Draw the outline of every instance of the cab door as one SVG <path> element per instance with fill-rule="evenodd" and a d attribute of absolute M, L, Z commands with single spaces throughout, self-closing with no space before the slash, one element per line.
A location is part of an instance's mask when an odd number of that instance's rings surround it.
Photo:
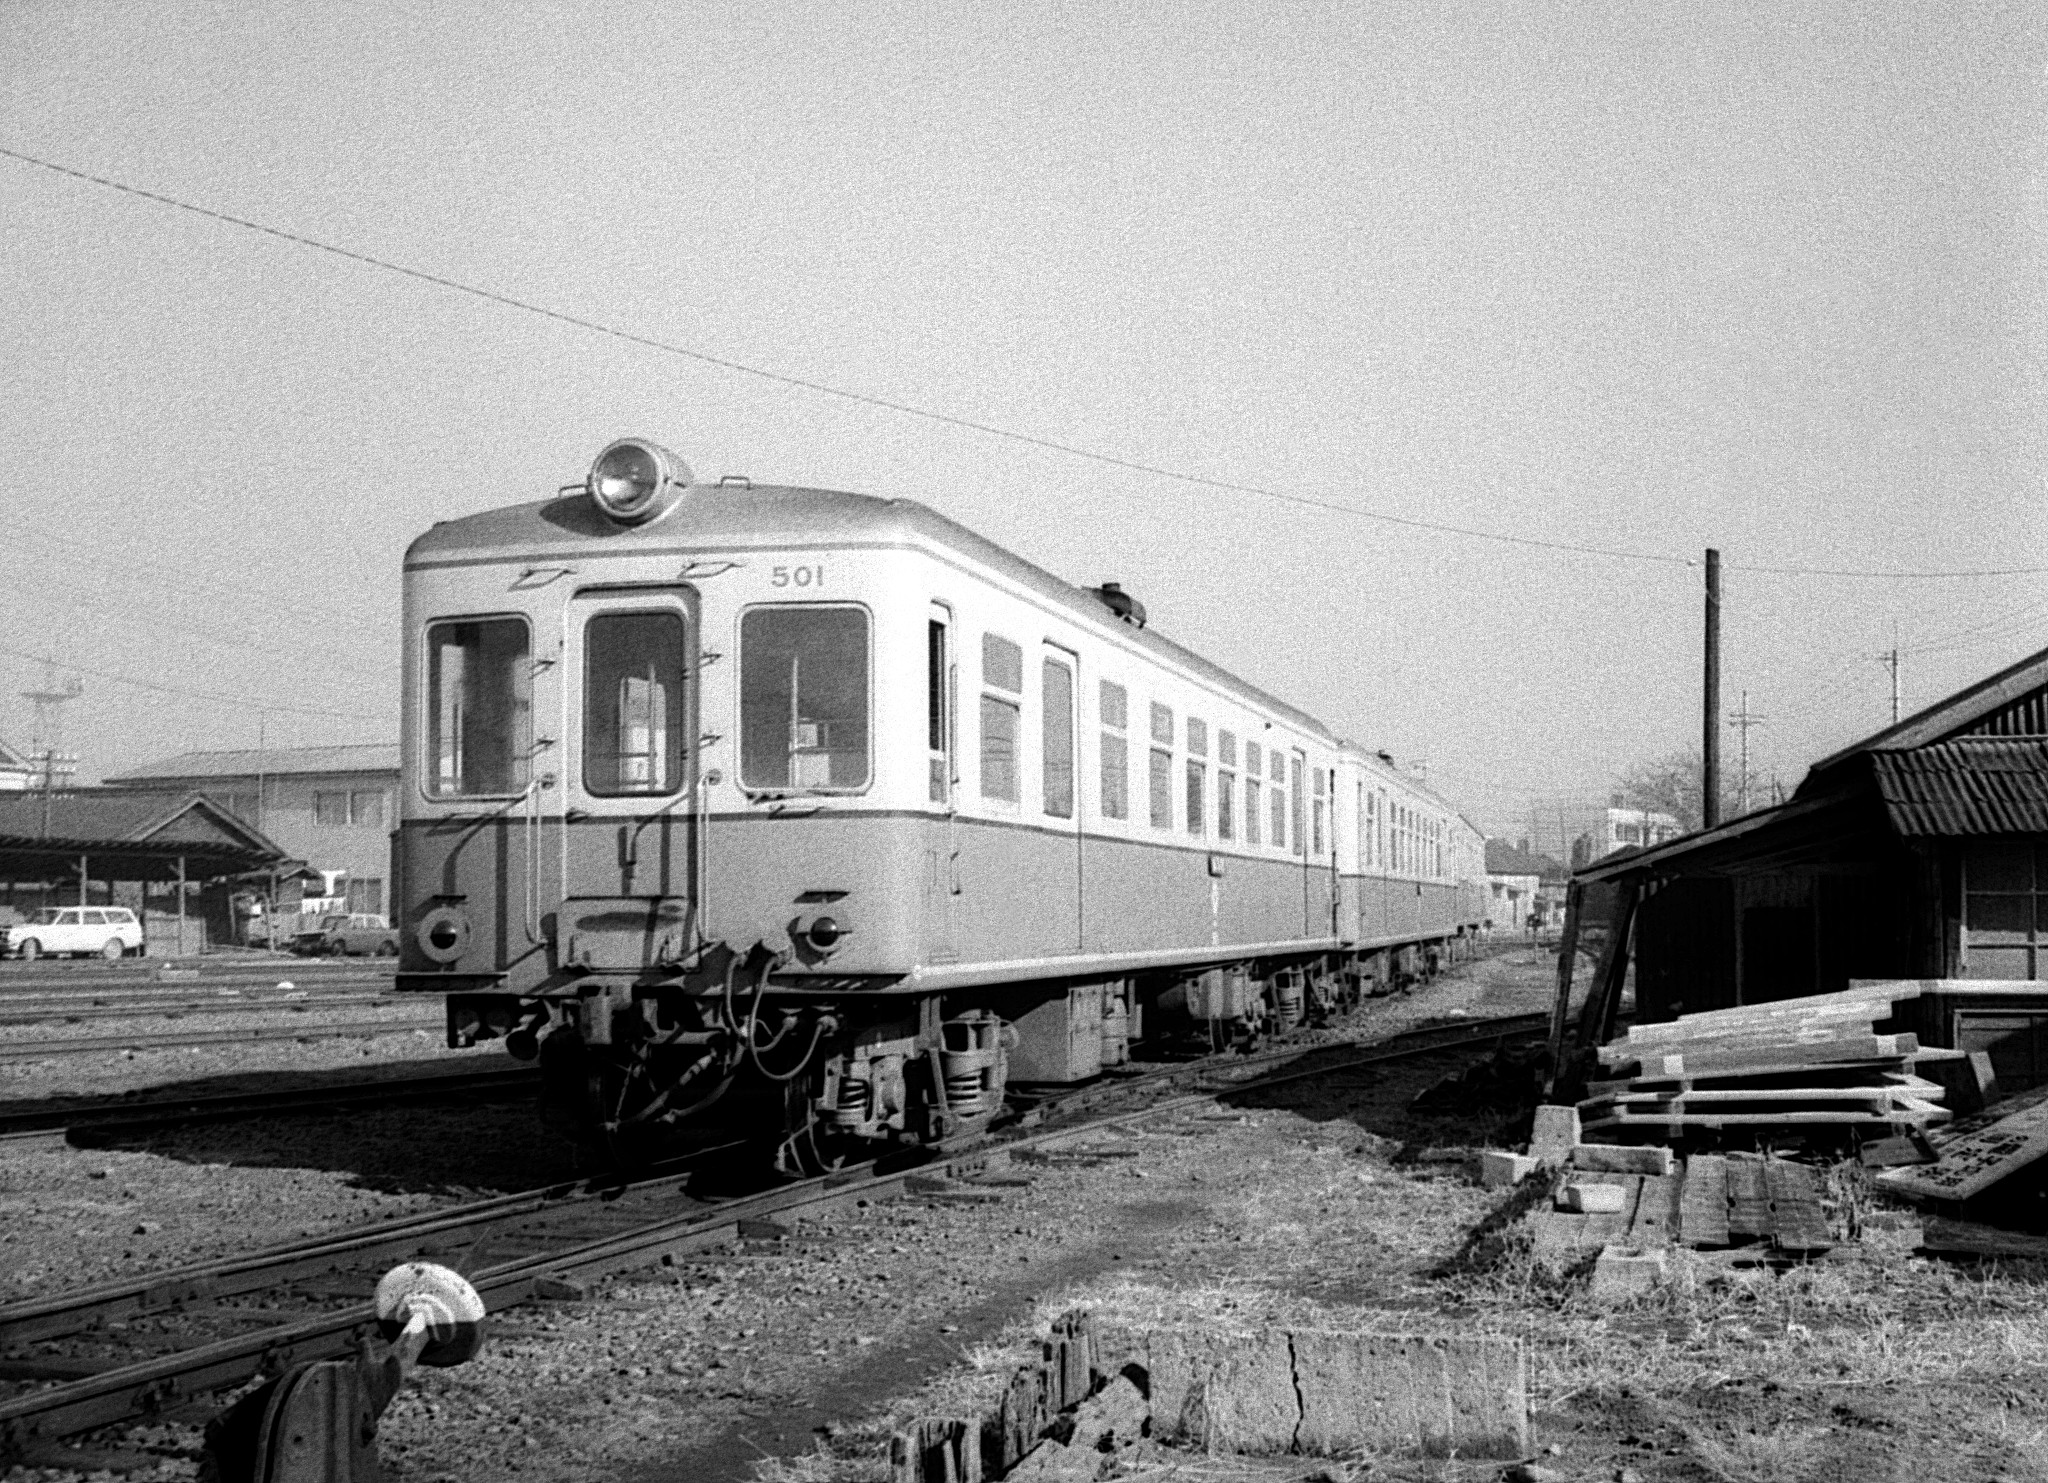
<path fill-rule="evenodd" d="M 567 763 L 561 822 L 558 943 L 562 964 L 595 968 L 636 968 L 678 960 L 694 942 L 698 928 L 696 761 L 698 669 L 694 594 L 679 587 L 588 589 L 571 600 L 565 634 L 569 667 L 564 721 L 575 742 Z"/>
<path fill-rule="evenodd" d="M 954 626 L 951 608 L 935 601 L 928 610 L 926 656 L 927 803 L 940 812 L 927 828 L 923 882 L 923 957 L 930 962 L 956 962 L 955 905 L 960 893 L 958 824 L 957 696 L 958 668 L 954 653 Z"/>
<path fill-rule="evenodd" d="M 1042 646 L 1040 658 L 1041 764 L 1040 807 L 1044 823 L 1065 837 L 1054 849 L 1048 895 L 1052 952 L 1079 951 L 1082 945 L 1082 836 L 1078 732 L 1079 658 L 1075 652 L 1048 642 Z"/>

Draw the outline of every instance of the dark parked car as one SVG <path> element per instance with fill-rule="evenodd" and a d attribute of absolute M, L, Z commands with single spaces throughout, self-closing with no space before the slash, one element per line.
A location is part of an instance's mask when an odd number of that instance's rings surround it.
<path fill-rule="evenodd" d="M 361 955 L 394 956 L 398 950 L 396 933 L 384 916 L 368 913 L 331 914 L 323 918 L 317 928 L 299 931 L 293 938 L 289 947 L 294 953 L 305 956 L 330 956 Z"/>

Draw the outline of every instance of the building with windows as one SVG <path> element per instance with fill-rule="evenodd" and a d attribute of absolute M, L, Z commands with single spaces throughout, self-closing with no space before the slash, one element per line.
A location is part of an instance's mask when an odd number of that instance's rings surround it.
<path fill-rule="evenodd" d="M 108 787 L 175 794 L 201 793 L 322 876 L 328 896 L 351 911 L 382 913 L 390 908 L 390 834 L 395 825 L 395 794 L 398 782 L 398 748 L 392 744 L 188 752 L 106 779 Z"/>
<path fill-rule="evenodd" d="M 2048 649 L 2005 670 L 1816 763 L 1787 802 L 1643 851 L 1616 855 L 1577 872 L 1573 889 L 1602 883 L 1615 889 L 1624 927 L 1632 916 L 1638 1015 L 1643 1019 L 1844 989 L 1857 979 L 1927 980 L 1919 1028 L 1939 1044 L 1991 1050 L 2001 1076 L 2023 1086 L 2048 1077 L 2048 1011 L 2039 985 L 2048 978 Z"/>
<path fill-rule="evenodd" d="M 39 780 L 36 765 L 27 755 L 12 748 L 4 742 L 0 742 L 0 793 L 25 791 Z"/>
<path fill-rule="evenodd" d="M 1680 820 L 1672 814 L 1644 808 L 1624 806 L 1618 796 L 1605 805 L 1561 811 L 1560 817 L 1567 837 L 1571 866 L 1576 869 L 1622 850 L 1652 847 L 1679 837 L 1685 830 Z"/>
<path fill-rule="evenodd" d="M 1533 934 L 1561 925 L 1564 889 L 1569 872 L 1550 856 L 1531 853 L 1527 838 L 1515 844 L 1503 839 L 1487 839 L 1483 848 L 1487 883 L 1486 922 L 1493 932 Z"/>

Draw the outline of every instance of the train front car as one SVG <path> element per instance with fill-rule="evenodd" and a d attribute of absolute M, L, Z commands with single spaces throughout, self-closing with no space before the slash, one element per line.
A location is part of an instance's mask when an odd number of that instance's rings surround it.
<path fill-rule="evenodd" d="M 400 988 L 446 995 L 450 1044 L 502 1039 L 513 1055 L 541 1062 L 546 1106 L 565 1129 L 624 1158 L 645 1154 L 692 1120 L 776 1135 L 786 1167 L 830 1162 L 838 1139 L 937 1138 L 996 1109 L 1002 1058 L 992 1023 L 938 1023 L 936 1001 L 886 992 L 915 960 L 915 915 L 928 854 L 929 758 L 876 747 L 876 714 L 923 714 L 929 632 L 915 554 L 891 537 L 892 505 L 860 496 L 723 483 L 695 486 L 678 460 L 654 445 L 629 439 L 604 450 L 586 482 L 555 499 L 437 524 L 406 556 L 403 785 L 397 871 L 404 896 Z"/>

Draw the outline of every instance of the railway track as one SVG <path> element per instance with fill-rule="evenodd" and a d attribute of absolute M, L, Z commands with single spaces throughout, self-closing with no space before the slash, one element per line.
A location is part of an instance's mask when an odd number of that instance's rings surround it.
<path fill-rule="evenodd" d="M 913 1164 L 856 1168 L 720 1199 L 689 1192 L 707 1154 L 623 1183 L 589 1183 L 509 1195 L 354 1231 L 0 1308 L 0 1380 L 21 1392 L 0 1401 L 0 1461 L 59 1438 L 146 1417 L 180 1414 L 216 1392 L 303 1361 L 346 1354 L 375 1323 L 366 1297 L 380 1272 L 397 1260 L 433 1259 L 465 1273 L 494 1312 L 532 1301 L 578 1296 L 595 1278 L 677 1261 L 747 1238 L 783 1234 L 781 1224 L 904 1195 L 915 1181 L 970 1179 L 996 1162 L 1081 1134 L 1222 1096 L 1454 1049 L 1474 1048 L 1543 1033 L 1548 1016 L 1537 1014 L 1438 1026 L 1359 1044 L 1279 1048 L 1248 1057 L 1208 1057 L 1035 1103 L 999 1126 Z"/>
<path fill-rule="evenodd" d="M 286 1113 L 331 1112 L 445 1100 L 494 1100 L 537 1092 L 540 1074 L 534 1066 L 506 1065 L 494 1058 L 486 1068 L 399 1078 L 369 1079 L 272 1090 L 142 1098 L 134 1096 L 86 1100 L 67 1105 L 0 1108 L 0 1142 L 64 1134 L 76 1142 L 91 1144 L 174 1127 Z"/>
<path fill-rule="evenodd" d="M 419 1001 L 403 999 L 386 988 L 365 987 L 353 992 L 274 992 L 254 996 L 237 991 L 217 991 L 209 997 L 193 997 L 188 991 L 178 994 L 154 993 L 119 996 L 0 998 L 0 1026 L 20 1026 L 58 1022 L 214 1014 L 273 1013 L 384 1004 L 415 1004 Z"/>
<path fill-rule="evenodd" d="M 0 1064 L 29 1062 L 55 1057 L 108 1052 L 173 1049 L 268 1041 L 364 1038 L 418 1030 L 438 1033 L 443 1025 L 437 1000 L 433 1016 L 297 1025 L 250 1025 L 239 1029 L 103 1035 L 18 1041 L 0 1046 Z"/>

